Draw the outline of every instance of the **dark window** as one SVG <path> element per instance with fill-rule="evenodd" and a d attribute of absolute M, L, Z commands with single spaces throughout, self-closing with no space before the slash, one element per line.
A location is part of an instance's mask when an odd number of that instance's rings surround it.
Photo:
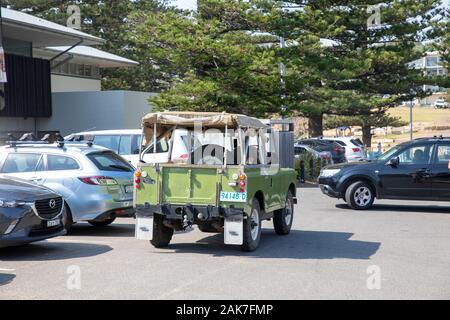
<path fill-rule="evenodd" d="M 415 164 L 424 165 L 430 163 L 432 152 L 432 145 L 417 145 L 408 148 L 401 152 L 398 156 L 400 160 L 400 164 L 406 165 Z"/>
<path fill-rule="evenodd" d="M 131 172 L 135 169 L 125 160 L 118 155 L 112 152 L 104 151 L 106 152 L 97 152 L 86 155 L 96 166 L 99 170 L 104 171 L 120 171 Z"/>
<path fill-rule="evenodd" d="M 52 114 L 52 100 L 51 89 L 50 66 L 50 62 L 46 60 L 26 57 L 13 55 L 6 55 L 7 75 L 8 82 L 4 84 L 4 92 L 0 89 L 0 94 L 5 100 L 5 108 L 0 111 L 0 117 L 50 117 Z"/>
<path fill-rule="evenodd" d="M 59 171 L 72 170 L 76 170 L 80 169 L 80 168 L 77 162 L 73 159 L 69 157 L 64 156 L 48 155 L 47 157 L 48 171 Z"/>
<path fill-rule="evenodd" d="M 22 173 L 33 172 L 37 171 L 38 165 L 42 156 L 41 154 L 28 154 L 12 153 L 7 156 L 1 172 L 4 173 Z"/>
<path fill-rule="evenodd" d="M 351 142 L 356 145 L 362 147 L 364 146 L 363 142 L 358 138 L 356 139 L 352 139 Z"/>

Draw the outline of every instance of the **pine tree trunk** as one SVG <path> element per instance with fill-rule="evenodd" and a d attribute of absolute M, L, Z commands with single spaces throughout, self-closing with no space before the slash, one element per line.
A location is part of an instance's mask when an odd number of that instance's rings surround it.
<path fill-rule="evenodd" d="M 363 141 L 364 145 L 369 148 L 372 146 L 372 140 L 371 125 L 365 124 L 362 125 Z"/>
<path fill-rule="evenodd" d="M 309 117 L 309 124 L 308 128 L 309 136 L 312 137 L 318 137 L 323 136 L 323 114 L 319 115 L 313 115 Z"/>

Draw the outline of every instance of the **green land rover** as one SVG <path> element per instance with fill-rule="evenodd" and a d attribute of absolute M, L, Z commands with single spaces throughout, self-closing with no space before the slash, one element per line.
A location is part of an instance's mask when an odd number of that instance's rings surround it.
<path fill-rule="evenodd" d="M 161 144 L 170 146 L 168 163 L 147 163 L 140 161 L 135 177 L 136 238 L 142 240 L 149 240 L 153 246 L 160 248 L 168 246 L 175 231 L 181 231 L 196 225 L 202 232 L 215 233 L 224 233 L 224 243 L 231 245 L 240 245 L 243 251 L 254 251 L 260 243 L 262 221 L 272 219 L 276 233 L 280 235 L 289 235 L 292 225 L 296 200 L 296 177 L 294 165 L 293 123 L 287 120 L 271 121 L 263 122 L 254 118 L 241 115 L 220 113 L 169 112 L 148 114 L 143 120 L 143 133 L 140 160 L 149 153 L 157 153 Z M 174 140 L 183 142 L 175 145 Z M 176 154 L 175 159 L 170 154 Z"/>

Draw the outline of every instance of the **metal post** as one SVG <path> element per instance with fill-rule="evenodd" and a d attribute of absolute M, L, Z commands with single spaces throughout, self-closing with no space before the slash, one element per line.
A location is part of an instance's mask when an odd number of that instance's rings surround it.
<path fill-rule="evenodd" d="M 410 101 L 410 139 L 412 142 L 413 138 L 413 101 Z"/>
<path fill-rule="evenodd" d="M 284 103 L 284 101 L 286 97 L 286 84 L 285 80 L 286 74 L 286 67 L 284 63 L 280 61 L 279 69 L 280 67 L 280 74 L 281 92 L 282 90 L 281 97 L 282 100 L 281 113 L 283 119 L 285 116 L 286 109 L 287 109 Z M 280 48 L 283 49 L 287 46 L 286 45 L 284 37 L 280 37 Z"/>

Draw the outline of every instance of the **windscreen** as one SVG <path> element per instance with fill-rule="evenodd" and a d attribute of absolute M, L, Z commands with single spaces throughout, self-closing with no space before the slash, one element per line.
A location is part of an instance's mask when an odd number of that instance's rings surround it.
<path fill-rule="evenodd" d="M 109 151 L 103 152 L 97 152 L 88 154 L 87 156 L 95 165 L 98 169 L 102 171 L 121 172 L 133 172 L 134 168 L 125 160 L 118 155 L 114 153 Z"/>

